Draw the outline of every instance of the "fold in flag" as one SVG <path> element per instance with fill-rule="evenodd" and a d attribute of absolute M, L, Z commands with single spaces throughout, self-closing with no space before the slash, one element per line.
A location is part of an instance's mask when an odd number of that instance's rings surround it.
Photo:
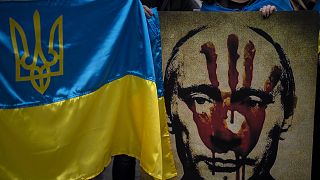
<path fill-rule="evenodd" d="M 126 154 L 139 159 L 141 167 L 149 174 L 158 179 L 167 179 L 176 175 L 170 144 L 164 109 L 161 86 L 156 84 L 161 76 L 161 58 L 152 58 L 152 53 L 145 16 L 139 0 L 119 0 L 115 1 L 95 0 L 50 0 L 48 1 L 0 2 L 0 165 L 0 179 L 30 179 L 34 180 L 67 179 L 89 179 L 99 174 L 110 161 L 112 155 Z"/>

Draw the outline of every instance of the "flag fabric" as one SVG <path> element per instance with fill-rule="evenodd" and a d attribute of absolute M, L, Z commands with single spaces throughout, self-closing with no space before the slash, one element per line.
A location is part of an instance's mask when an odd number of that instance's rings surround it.
<path fill-rule="evenodd" d="M 154 64 L 155 77 L 156 87 L 157 85 L 158 99 L 159 111 L 160 123 L 162 135 L 162 143 L 163 141 L 162 147 L 163 151 L 167 152 L 169 150 L 171 153 L 170 135 L 168 129 L 165 106 L 164 93 L 163 84 L 162 61 L 161 35 L 160 30 L 160 22 L 158 13 L 157 8 L 152 8 L 153 15 L 149 18 L 147 18 L 147 23 L 150 40 L 153 60 Z M 175 169 L 175 164 L 167 160 L 168 163 L 163 163 L 163 171 L 167 174 L 164 174 L 165 177 L 169 177 L 178 175 L 176 173 L 172 174 L 172 170 Z M 170 153 L 166 153 L 165 157 L 163 157 L 164 161 L 169 159 L 173 159 L 173 155 Z"/>
<path fill-rule="evenodd" d="M 47 1 L 0 2 L 0 166 L 0 179 L 30 179 L 34 180 L 67 179 L 89 179 L 99 174 L 110 161 L 113 155 L 126 154 L 140 160 L 141 167 L 149 174 L 158 179 L 167 179 L 176 175 L 170 144 L 163 103 L 161 88 L 156 77 L 162 76 L 160 68 L 156 65 L 161 58 L 152 58 L 152 53 L 146 20 L 141 3 L 137 0 L 120 0 L 116 1 L 94 0 L 51 0 Z"/>
<path fill-rule="evenodd" d="M 242 9 L 234 9 L 226 8 L 217 3 L 210 4 L 204 3 L 202 4 L 201 11 L 208 11 L 223 12 L 242 11 L 259 11 L 263 6 L 272 5 L 276 7 L 278 11 L 292 11 L 293 9 L 290 0 L 257 0 L 252 3 L 250 3 Z"/>

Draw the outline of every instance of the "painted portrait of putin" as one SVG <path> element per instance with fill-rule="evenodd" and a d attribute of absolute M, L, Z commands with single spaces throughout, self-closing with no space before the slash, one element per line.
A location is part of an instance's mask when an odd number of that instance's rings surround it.
<path fill-rule="evenodd" d="M 252 27 L 246 27 L 246 37 L 236 33 L 229 33 L 218 40 L 206 34 L 210 27 L 201 26 L 191 30 L 178 40 L 173 48 L 165 69 L 165 90 L 166 110 L 174 136 L 178 156 L 183 168 L 183 179 L 195 180 L 200 179 L 274 179 L 270 171 L 277 157 L 278 145 L 283 135 L 290 127 L 290 120 L 294 112 L 296 102 L 294 76 L 289 60 L 281 46 L 264 30 Z M 267 46 L 272 50 L 266 53 L 274 54 L 276 58 L 265 59 L 264 53 Z"/>

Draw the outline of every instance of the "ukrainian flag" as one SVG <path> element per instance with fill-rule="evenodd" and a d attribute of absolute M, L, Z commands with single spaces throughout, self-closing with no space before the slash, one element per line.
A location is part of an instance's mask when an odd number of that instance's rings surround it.
<path fill-rule="evenodd" d="M 113 155 L 126 154 L 140 159 L 140 164 L 146 172 L 158 179 L 167 179 L 176 175 L 173 159 L 171 152 L 160 79 L 162 78 L 161 71 L 161 58 L 152 58 L 152 51 L 145 16 L 139 0 L 49 0 L 43 1 L 0 2 L 0 179 L 29 179 L 33 180 L 68 179 L 89 179 L 99 174 L 110 161 Z"/>

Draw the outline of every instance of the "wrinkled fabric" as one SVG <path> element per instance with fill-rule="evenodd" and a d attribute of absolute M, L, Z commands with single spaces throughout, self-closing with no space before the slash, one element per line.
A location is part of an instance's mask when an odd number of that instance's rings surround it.
<path fill-rule="evenodd" d="M 128 1 L 124 0 L 116 1 L 90 0 L 82 1 L 79 0 L 75 1 L 56 1 L 58 3 L 41 1 L 23 3 L 19 2 L 14 2 L 0 3 L 1 16 L 0 37 L 1 41 L 0 48 L 1 59 L 0 64 L 0 108 L 13 108 L 31 106 L 52 103 L 83 95 L 92 92 L 105 84 L 121 77 L 127 74 L 131 74 L 148 80 L 155 81 L 154 71 L 152 57 L 148 35 L 148 32 L 145 26 L 144 14 L 140 11 L 137 0 L 132 0 Z M 38 10 L 40 17 L 42 41 L 41 46 L 46 58 L 50 59 L 51 55 L 47 53 L 50 30 L 55 20 L 61 15 L 63 19 L 63 44 L 64 48 L 63 75 L 59 76 L 52 76 L 49 86 L 43 95 L 37 92 L 29 81 L 16 81 L 16 73 L 15 69 L 16 65 L 13 51 L 9 20 L 10 18 L 18 22 L 25 32 L 30 53 L 30 57 L 26 61 L 27 65 L 31 63 L 35 44 L 33 16 L 36 10 Z M 19 51 L 21 57 L 24 50 L 21 45 L 18 44 Z M 22 75 L 27 77 L 29 72 L 22 68 Z M 37 65 L 41 67 L 45 64 L 38 59 Z M 58 68 L 58 63 L 51 67 L 52 71 Z M 53 46 L 58 47 L 59 45 L 55 38 Z M 17 42 L 20 41 L 19 33 L 16 32 Z"/>
<path fill-rule="evenodd" d="M 163 87 L 162 68 L 162 54 L 161 41 L 160 28 L 160 24 L 158 12 L 156 8 L 152 8 L 153 14 L 154 15 L 149 18 L 147 18 L 147 22 L 149 35 L 150 39 L 152 53 L 154 65 L 155 74 L 155 78 L 158 92 L 158 97 L 162 97 L 163 95 Z"/>
<path fill-rule="evenodd" d="M 160 22 L 158 13 L 157 8 L 152 8 L 153 16 L 147 19 L 148 30 L 150 39 L 151 46 L 154 65 L 155 72 L 155 76 L 158 96 L 158 102 L 159 112 L 161 131 L 161 139 L 163 152 L 164 152 L 163 156 L 163 160 L 168 162 L 163 164 L 163 173 L 164 171 L 163 177 L 168 177 L 172 176 L 172 169 L 176 169 L 174 162 L 167 160 L 169 159 L 173 159 L 173 156 L 170 141 L 170 135 L 169 133 L 167 119 L 165 107 L 164 92 L 163 86 L 162 59 L 161 37 L 160 28 Z"/>
<path fill-rule="evenodd" d="M 141 3 L 137 0 L 121 0 L 117 1 L 91 0 L 51 1 L 0 2 L 0 155 L 0 179 L 23 179 L 42 180 L 89 179 L 99 174 L 109 163 L 113 155 L 126 154 L 140 160 L 141 167 L 149 174 L 158 179 L 168 179 L 176 176 L 173 158 L 165 115 L 161 83 L 159 79 L 162 75 L 161 69 L 156 69 L 162 63 L 158 44 L 153 59 L 146 18 Z"/>

